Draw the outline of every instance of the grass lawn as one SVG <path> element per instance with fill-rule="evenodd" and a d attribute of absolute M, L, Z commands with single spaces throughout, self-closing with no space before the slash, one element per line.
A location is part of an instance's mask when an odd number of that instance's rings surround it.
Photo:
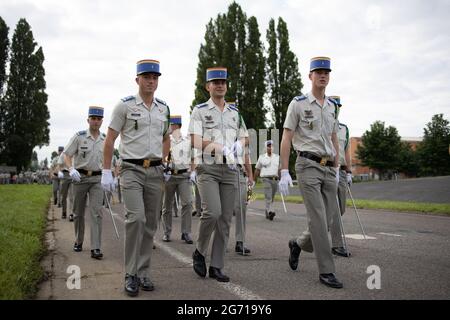
<path fill-rule="evenodd" d="M 39 262 L 45 251 L 44 241 L 47 214 L 51 192 L 51 186 L 45 185 L 0 185 L 0 300 L 11 299 L 31 299 L 37 291 L 37 285 L 43 274 Z"/>
<path fill-rule="evenodd" d="M 355 199 L 355 204 L 357 208 L 362 209 L 378 209 L 394 211 L 407 212 L 439 214 L 450 215 L 450 204 L 431 203 L 413 202 L 395 201 L 373 200 L 361 200 Z M 303 198 L 300 196 L 289 196 L 285 197 L 285 201 L 295 203 L 303 203 Z M 260 193 L 256 193 L 256 200 L 264 200 L 264 194 Z M 348 198 L 346 203 L 348 208 L 353 206 L 351 199 Z M 276 194 L 275 199 L 277 201 L 281 201 L 281 196 Z"/>

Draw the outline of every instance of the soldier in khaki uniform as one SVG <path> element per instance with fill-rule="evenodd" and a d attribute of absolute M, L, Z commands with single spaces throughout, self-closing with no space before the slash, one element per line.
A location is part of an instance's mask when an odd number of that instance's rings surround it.
<path fill-rule="evenodd" d="M 172 210 L 175 196 L 179 195 L 181 206 L 181 240 L 183 240 L 188 244 L 194 243 L 191 237 L 192 211 L 192 188 L 190 177 L 193 170 L 193 163 L 190 138 L 183 138 L 180 129 L 182 125 L 181 116 L 175 115 L 170 117 L 171 131 L 171 149 L 169 157 L 171 160 L 170 166 L 171 170 L 171 177 L 165 184 L 164 201 L 162 211 L 162 223 L 164 232 L 163 241 L 169 242 L 172 229 Z"/>
<path fill-rule="evenodd" d="M 339 211 L 341 216 L 345 213 L 346 205 L 347 185 L 351 185 L 352 181 L 351 162 L 349 143 L 349 131 L 347 126 L 343 123 L 339 123 L 339 129 L 337 135 L 339 143 L 339 180 L 338 191 Z M 332 252 L 333 254 L 349 258 L 350 254 L 343 246 L 342 237 L 343 236 L 339 217 L 336 217 L 330 227 L 333 243 Z M 342 105 L 339 96 L 332 96 L 329 98 L 333 99 L 340 108 Z"/>
<path fill-rule="evenodd" d="M 338 108 L 334 101 L 325 96 L 325 90 L 329 81 L 330 59 L 325 57 L 318 57 L 311 60 L 309 77 L 312 82 L 312 91 L 305 95 L 295 97 L 288 107 L 281 146 L 281 167 L 280 192 L 287 195 L 289 186 L 293 183 L 289 173 L 288 166 L 291 142 L 298 155 L 296 163 L 296 171 L 300 189 L 303 195 L 306 208 L 309 228 L 300 237 L 289 241 L 290 254 L 289 259 L 289 265 L 293 270 L 297 269 L 299 257 L 301 250 L 311 252 L 314 246 L 314 251 L 318 265 L 320 282 L 334 288 L 343 288 L 342 284 L 335 276 L 335 267 L 328 236 L 328 226 L 332 224 L 333 216 L 338 210 L 336 198 L 338 179 L 339 149 L 337 135 L 338 126 L 337 115 Z"/>
<path fill-rule="evenodd" d="M 90 233 L 91 257 L 95 259 L 100 259 L 104 256 L 101 250 L 102 218 L 102 211 L 103 191 L 101 187 L 100 180 L 103 156 L 103 147 L 105 135 L 99 131 L 102 124 L 104 111 L 102 107 L 92 106 L 89 108 L 88 119 L 89 129 L 84 131 L 80 131 L 72 137 L 65 149 L 64 156 L 65 165 L 69 168 L 69 174 L 73 181 L 73 187 L 74 201 L 73 205 L 75 237 L 76 238 L 73 250 L 77 252 L 82 251 L 82 246 L 84 239 L 86 198 L 89 194 L 90 219 Z"/>
<path fill-rule="evenodd" d="M 205 259 L 211 236 L 214 232 L 209 272 L 210 277 L 222 282 L 229 282 L 229 277 L 222 273 L 226 249 L 235 201 L 235 194 L 237 190 L 236 179 L 236 157 L 244 152 L 244 148 L 248 134 L 245 124 L 236 107 L 232 106 L 225 102 L 225 95 L 227 91 L 227 70 L 223 68 L 209 68 L 206 73 L 206 88 L 211 98 L 205 103 L 196 106 L 193 110 L 188 131 L 191 136 L 192 145 L 198 150 L 203 152 L 203 162 L 196 167 L 198 186 L 201 198 L 203 211 L 200 219 L 198 240 L 193 257 L 193 269 L 200 277 L 205 277 L 207 272 Z M 245 157 L 245 163 L 250 164 L 247 151 Z M 249 178 L 249 183 L 253 183 L 252 174 Z"/>
<path fill-rule="evenodd" d="M 61 203 L 59 198 L 60 190 L 60 179 L 64 176 L 61 176 L 63 175 L 58 173 L 58 160 L 62 153 L 64 149 L 64 147 L 59 145 L 58 150 L 58 155 L 52 159 L 51 163 L 50 168 L 49 174 L 52 182 L 53 192 L 54 205 L 58 205 L 58 207 L 61 207 Z"/>
<path fill-rule="evenodd" d="M 279 155 L 272 153 L 273 140 L 269 140 L 265 142 L 267 151 L 266 153 L 259 156 L 257 163 L 255 167 L 255 172 L 254 176 L 256 181 L 259 175 L 262 178 L 264 185 L 265 202 L 266 206 L 265 212 L 266 218 L 272 221 L 276 214 L 273 209 L 273 204 L 275 195 L 278 189 L 278 185 L 280 165 L 280 160 Z"/>
<path fill-rule="evenodd" d="M 60 201 L 62 208 L 62 218 L 66 220 L 67 214 L 67 198 L 72 181 L 72 179 L 70 176 L 69 171 L 69 167 L 65 166 L 64 155 L 64 151 L 59 157 L 57 162 L 58 166 L 58 177 L 60 177 Z M 73 206 L 73 199 L 71 199 L 71 203 Z"/>
<path fill-rule="evenodd" d="M 159 62 L 155 60 L 142 60 L 137 62 L 137 71 L 136 82 L 139 88 L 138 94 L 124 98 L 115 106 L 106 139 L 104 153 L 104 168 L 102 174 L 102 187 L 109 192 L 114 189 L 114 181 L 111 170 L 111 166 L 114 142 L 120 133 L 121 139 L 119 150 L 121 160 L 120 181 L 126 214 L 125 227 L 125 292 L 131 296 L 136 296 L 139 292 L 139 287 L 146 291 L 154 291 L 154 286 L 150 279 L 150 266 L 154 235 L 156 231 L 161 207 L 161 195 L 163 188 L 164 168 L 161 161 L 168 156 L 170 146 L 169 125 L 170 110 L 166 103 L 154 96 L 160 77 Z"/>

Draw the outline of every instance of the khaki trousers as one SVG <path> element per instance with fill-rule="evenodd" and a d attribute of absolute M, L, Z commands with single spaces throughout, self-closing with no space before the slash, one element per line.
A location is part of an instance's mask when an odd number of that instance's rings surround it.
<path fill-rule="evenodd" d="M 141 166 L 133 164 L 123 161 L 120 169 L 122 194 L 126 213 L 125 226 L 125 250 L 124 254 L 125 272 L 131 275 L 136 275 L 139 277 L 149 277 L 154 235 L 156 231 L 161 207 L 161 194 L 163 191 L 163 170 L 162 166 L 158 166 L 145 168 Z"/>
<path fill-rule="evenodd" d="M 197 249 L 205 258 L 208 249 L 209 243 L 212 233 L 214 233 L 211 254 L 211 266 L 220 269 L 224 268 L 224 260 L 226 248 L 228 240 L 232 216 L 235 204 L 235 195 L 237 188 L 236 171 L 229 168 L 227 164 L 204 164 L 197 167 L 198 178 L 197 178 L 202 204 L 203 212 L 200 220 L 197 244 Z"/>
<path fill-rule="evenodd" d="M 273 212 L 273 204 L 275 195 L 278 189 L 278 180 L 274 180 L 267 178 L 262 178 L 264 185 L 264 191 L 265 199 L 266 211 L 269 212 Z"/>
<path fill-rule="evenodd" d="M 335 179 L 336 172 L 333 167 L 322 166 L 314 161 L 301 157 L 297 157 L 296 164 L 296 171 L 300 189 L 304 199 L 304 203 L 307 211 L 308 228 L 297 240 L 298 245 L 305 251 L 310 252 L 314 251 L 318 265 L 319 273 L 335 273 L 335 268 L 334 261 L 332 256 L 330 242 L 328 236 L 328 230 L 333 220 L 333 216 L 338 210 L 336 198 L 337 190 Z"/>

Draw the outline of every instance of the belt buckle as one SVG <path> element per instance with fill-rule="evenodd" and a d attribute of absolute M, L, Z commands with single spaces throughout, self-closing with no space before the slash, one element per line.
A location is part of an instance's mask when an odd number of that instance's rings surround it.
<path fill-rule="evenodd" d="M 144 168 L 148 168 L 150 165 L 151 161 L 149 159 L 145 159 L 143 162 L 143 166 Z"/>
<path fill-rule="evenodd" d="M 321 166 L 326 166 L 326 164 L 328 160 L 328 158 L 321 158 L 320 163 Z"/>
<path fill-rule="evenodd" d="M 92 171 L 90 170 L 87 171 L 87 176 L 90 176 L 88 177 L 92 176 Z"/>

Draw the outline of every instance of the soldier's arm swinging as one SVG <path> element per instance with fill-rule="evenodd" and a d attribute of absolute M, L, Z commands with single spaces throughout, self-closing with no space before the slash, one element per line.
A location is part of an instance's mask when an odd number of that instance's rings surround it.
<path fill-rule="evenodd" d="M 113 151 L 114 147 L 114 143 L 119 134 L 120 133 L 110 128 L 108 128 L 107 134 L 104 142 L 103 157 L 103 169 L 111 169 Z"/>
<path fill-rule="evenodd" d="M 336 153 L 334 160 L 334 168 L 339 167 L 339 142 L 337 137 L 337 133 L 335 132 L 333 132 L 331 137 L 333 145 L 335 149 Z"/>

